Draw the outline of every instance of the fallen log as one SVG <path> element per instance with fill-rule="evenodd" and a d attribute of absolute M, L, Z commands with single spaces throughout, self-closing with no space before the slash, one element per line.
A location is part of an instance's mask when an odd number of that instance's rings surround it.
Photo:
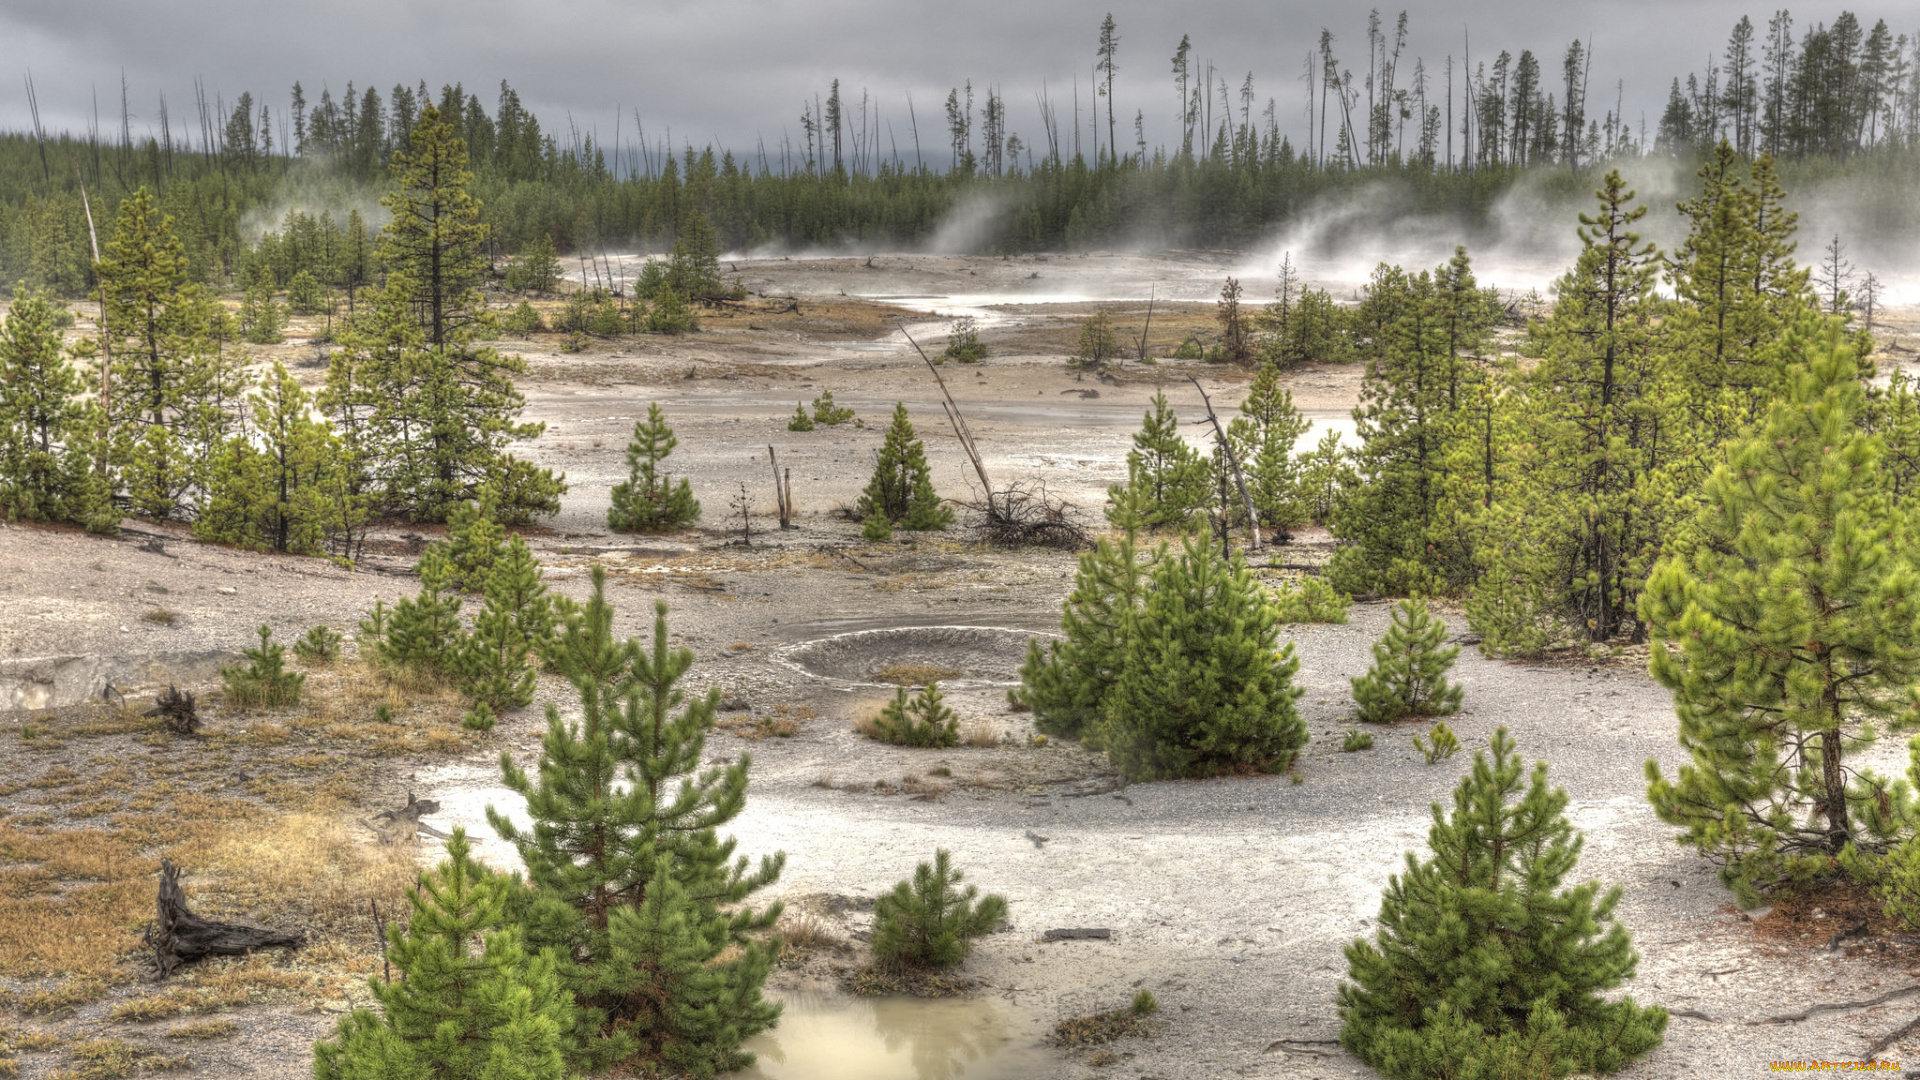
<path fill-rule="evenodd" d="M 414 842 L 421 833 L 443 839 L 449 835 L 423 823 L 419 818 L 439 811 L 440 805 L 436 800 L 420 800 L 409 791 L 407 804 L 396 810 L 386 810 L 374 815 L 373 820 L 362 820 L 361 824 L 377 834 L 383 844 L 406 844 Z M 373 824 L 383 818 L 386 824 Z"/>
<path fill-rule="evenodd" d="M 1046 930 L 1041 939 L 1046 942 L 1073 940 L 1110 940 L 1113 932 L 1108 928 L 1066 928 Z"/>
<path fill-rule="evenodd" d="M 169 860 L 163 858 L 156 905 L 156 917 L 143 934 L 143 942 L 154 950 L 154 962 L 157 978 L 164 979 L 177 967 L 208 956 L 232 956 L 272 947 L 298 947 L 304 943 L 304 935 L 203 920 L 188 909 L 183 891 L 178 882 L 178 868 Z"/>

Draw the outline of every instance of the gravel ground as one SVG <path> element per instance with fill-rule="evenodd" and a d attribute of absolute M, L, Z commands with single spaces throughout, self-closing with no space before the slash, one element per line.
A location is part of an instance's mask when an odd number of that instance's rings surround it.
<path fill-rule="evenodd" d="M 803 715 L 794 737 L 749 741 L 716 732 L 707 751 L 714 760 L 753 753 L 754 791 L 734 829 L 744 853 L 787 852 L 781 896 L 845 898 L 834 918 L 848 935 L 865 928 L 861 905 L 945 846 L 981 887 L 1009 897 L 1013 926 L 983 943 L 967 967 L 1010 1012 L 1009 1037 L 1028 1047 L 1057 1019 L 1124 1003 L 1139 985 L 1155 990 L 1166 1022 L 1159 1037 L 1122 1044 L 1132 1056 L 1110 1074 L 1181 1079 L 1232 1075 L 1348 1076 L 1366 1071 L 1337 1048 L 1333 993 L 1345 970 L 1341 946 L 1372 931 L 1381 889 L 1408 849 L 1423 849 L 1431 802 L 1442 800 L 1498 725 L 1511 729 L 1524 755 L 1548 760 L 1588 841 L 1579 872 L 1623 887 L 1619 911 L 1644 959 L 1629 993 L 1679 1010 L 1663 1047 L 1623 1075 L 1658 1078 L 1708 1069 L 1759 1072 L 1770 1059 L 1849 1059 L 1920 1012 L 1920 992 L 1866 1008 L 1817 1009 L 1803 1021 L 1768 1022 L 1825 1003 L 1862 1002 L 1918 982 L 1913 964 L 1872 935 L 1831 951 L 1815 914 L 1783 930 L 1738 914 L 1704 862 L 1673 843 L 1644 801 L 1644 761 L 1679 761 L 1669 700 L 1635 659 L 1524 667 L 1461 653 L 1463 755 L 1429 767 L 1411 749 L 1412 728 L 1380 732 L 1371 752 L 1338 752 L 1349 717 L 1346 680 L 1364 670 L 1387 609 L 1360 604 L 1348 625 L 1293 628 L 1312 739 L 1296 775 L 1134 785 L 1118 791 L 1100 759 L 1071 747 L 1027 745 L 1027 718 L 1007 710 L 991 644 L 966 665 L 983 676 L 948 699 L 963 715 L 1011 737 L 997 747 L 915 752 L 873 744 L 850 730 L 853 712 L 885 693 L 840 667 L 810 675 L 782 658 L 783 650 L 842 633 L 923 625 L 1053 630 L 1074 564 L 1064 553 L 983 551 L 951 538 L 869 547 L 834 513 L 858 496 L 878 429 L 785 431 L 794 403 L 829 387 L 877 428 L 893 400 L 908 399 L 946 495 L 963 497 L 970 475 L 937 408 L 937 387 L 884 319 L 837 296 L 977 293 L 995 301 L 1027 274 L 1065 266 L 916 258 L 873 279 L 856 259 L 745 265 L 751 288 L 816 301 L 817 320 L 764 330 L 727 323 L 682 342 L 623 343 L 568 358 L 529 345 L 528 416 L 550 424 L 531 456 L 566 472 L 573 486 L 559 518 L 530 533 L 556 590 L 580 597 L 591 561 L 608 565 L 621 634 L 645 633 L 655 597 L 668 600 L 676 639 L 696 650 L 695 682 L 723 687 L 740 707 L 727 720 Z M 144 525 L 117 540 L 28 527 L 0 528 L 0 694 L 86 695 L 97 681 L 147 685 L 237 652 L 264 620 L 284 639 L 321 621 L 348 630 L 371 602 L 413 590 L 403 572 L 432 530 L 387 530 L 359 570 L 196 545 L 177 529 Z M 1154 388 L 1164 382 L 1189 421 L 1198 402 L 1176 365 L 1131 370 L 1118 384 L 1077 377 L 1039 347 L 1067 327 L 1082 296 L 1046 295 L 1046 303 L 998 307 L 985 335 L 996 354 L 978 369 L 944 368 L 996 479 L 1036 476 L 1096 517 L 1102 489 L 1122 477 L 1127 440 Z M 602 526 L 608 487 L 623 476 L 626 433 L 650 400 L 662 401 L 681 441 L 671 465 L 691 478 L 707 512 L 703 530 L 664 539 L 609 535 Z M 304 1047 L 329 1018 L 253 1009 L 243 1040 L 193 1053 L 204 1076 L 308 1076 Z M 413 778 L 446 806 L 436 825 L 485 832 L 482 806 L 507 803 L 488 753 Z M 1319 423 L 1337 424 L 1356 396 L 1356 368 L 1297 373 L 1295 399 Z M 800 528 L 773 534 L 766 444 L 793 470 Z M 754 548 L 728 544 L 726 499 L 744 481 L 756 503 Z M 529 761 L 542 726 L 537 707 L 504 719 L 495 741 Z M 1048 1051 L 1032 1076 L 1087 1077 L 1086 1056 Z M 1050 927 L 1111 927 L 1113 940 L 1041 944 L 1037 936 Z M 784 990 L 818 989 L 830 973 L 819 964 L 780 973 Z M 1195 369 L 1220 405 L 1238 400 L 1234 376 Z M 1122 274 L 1109 295 L 1133 296 Z"/>

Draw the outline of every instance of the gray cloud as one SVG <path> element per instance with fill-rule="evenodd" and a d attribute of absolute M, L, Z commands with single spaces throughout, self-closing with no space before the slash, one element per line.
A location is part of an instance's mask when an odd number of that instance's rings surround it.
<path fill-rule="evenodd" d="M 912 4 L 835 0 L 801 4 L 759 0 L 587 0 L 562 6 L 509 0 L 313 0 L 263 5 L 232 0 L 8 0 L 0 6 L 0 72 L 33 72 L 49 127 L 84 129 L 98 88 L 103 128 L 117 127 L 120 76 L 127 78 L 137 132 L 156 122 L 157 93 L 165 92 L 175 118 L 190 115 L 195 75 L 230 102 L 246 89 L 280 111 L 296 78 L 315 96 L 323 83 L 338 93 L 350 78 L 360 87 L 461 81 L 490 106 L 504 77 L 552 131 L 573 123 L 611 143 L 618 109 L 630 143 L 636 109 L 653 140 L 672 128 L 675 145 L 716 141 L 748 154 L 759 137 L 776 149 L 783 133 L 798 139 L 801 103 L 837 77 L 856 103 L 863 87 L 872 93 L 903 155 L 911 157 L 910 94 L 926 151 L 943 142 L 941 106 L 948 89 L 971 78 L 977 89 L 995 85 L 1009 102 L 1009 129 L 1036 143 L 1042 132 L 1033 96 L 1046 86 L 1069 119 L 1078 81 L 1084 147 L 1089 151 L 1095 33 L 1106 7 L 992 0 Z M 1596 3 L 1442 1 L 1409 8 L 1411 28 L 1402 82 L 1419 56 L 1437 81 L 1449 53 L 1458 61 L 1470 32 L 1475 62 L 1531 47 L 1555 73 L 1562 50 L 1575 37 L 1594 42 L 1593 114 L 1613 106 L 1616 80 L 1625 79 L 1628 122 L 1655 124 L 1670 80 L 1719 56 L 1731 26 L 1745 13 L 1762 29 L 1772 11 L 1728 0 L 1606 0 Z M 1342 62 L 1365 75 L 1365 7 L 1319 0 L 1173 5 L 1132 1 L 1112 5 L 1122 38 L 1116 103 L 1123 147 L 1131 143 L 1134 111 L 1145 110 L 1150 142 L 1169 141 L 1175 111 L 1168 60 L 1183 33 L 1234 89 L 1251 70 L 1261 107 L 1274 96 L 1283 130 L 1304 137 L 1302 65 L 1322 26 L 1333 30 Z M 1882 3 L 1853 8 L 1868 25 L 1885 16 L 1896 31 L 1920 31 L 1910 6 Z M 0 127 L 27 126 L 26 98 L 18 91 L 0 94 Z M 1796 30 L 1839 13 L 1837 8 L 1800 12 Z"/>

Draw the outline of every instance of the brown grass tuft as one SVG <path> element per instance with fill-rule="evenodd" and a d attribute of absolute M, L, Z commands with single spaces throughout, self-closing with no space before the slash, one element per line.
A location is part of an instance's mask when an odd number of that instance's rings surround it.
<path fill-rule="evenodd" d="M 872 681 L 901 686 L 918 687 L 959 677 L 964 673 L 957 669 L 946 668 L 931 664 L 902 663 L 885 666 L 874 673 Z"/>
<path fill-rule="evenodd" d="M 175 1026 L 162 1033 L 162 1037 L 173 1040 L 190 1040 L 199 1041 L 231 1038 L 238 1034 L 239 1028 L 233 1021 L 224 1019 L 191 1022 Z"/>
<path fill-rule="evenodd" d="M 177 618 L 175 614 L 163 608 L 154 608 L 144 613 L 141 617 L 142 621 L 153 625 L 170 626 L 174 624 Z"/>

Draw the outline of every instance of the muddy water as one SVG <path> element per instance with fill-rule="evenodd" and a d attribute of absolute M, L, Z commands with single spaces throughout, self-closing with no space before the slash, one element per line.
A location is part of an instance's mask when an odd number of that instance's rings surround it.
<path fill-rule="evenodd" d="M 780 1025 L 746 1044 L 760 1058 L 755 1067 L 732 1075 L 750 1080 L 1011 1080 L 1036 1075 L 1052 1060 L 1005 1003 L 995 999 L 925 1000 L 907 998 L 859 999 L 822 995 L 787 997 Z"/>

